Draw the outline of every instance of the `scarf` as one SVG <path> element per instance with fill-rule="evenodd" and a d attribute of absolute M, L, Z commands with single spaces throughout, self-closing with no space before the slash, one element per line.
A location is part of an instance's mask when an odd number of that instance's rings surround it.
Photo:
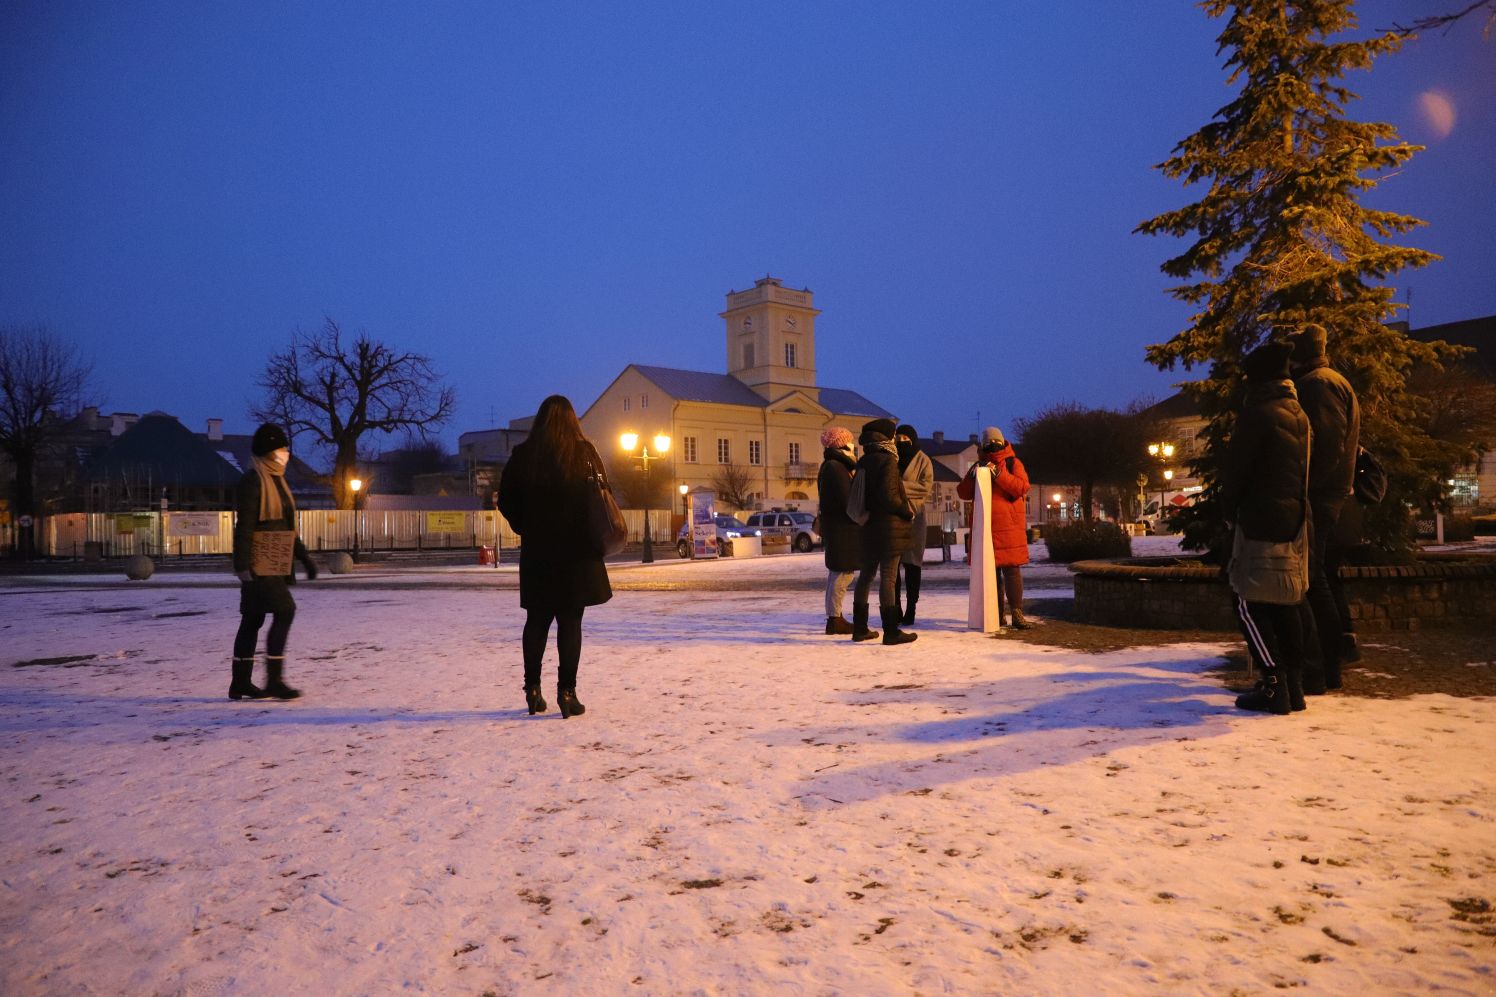
<path fill-rule="evenodd" d="M 258 517 L 260 521 L 278 521 L 289 517 L 294 523 L 295 509 L 294 500 L 283 484 L 285 468 L 266 458 L 252 456 L 252 463 L 260 483 L 260 500 Z"/>

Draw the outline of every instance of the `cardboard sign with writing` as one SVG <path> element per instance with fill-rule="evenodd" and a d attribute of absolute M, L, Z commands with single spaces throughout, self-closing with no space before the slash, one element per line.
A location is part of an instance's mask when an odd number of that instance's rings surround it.
<path fill-rule="evenodd" d="M 251 570 L 256 576 L 275 577 L 287 576 L 291 574 L 296 535 L 295 531 L 267 531 L 257 530 L 252 533 Z"/>

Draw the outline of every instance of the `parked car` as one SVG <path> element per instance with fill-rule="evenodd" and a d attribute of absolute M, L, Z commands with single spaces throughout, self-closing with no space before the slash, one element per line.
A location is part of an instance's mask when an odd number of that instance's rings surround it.
<path fill-rule="evenodd" d="M 765 536 L 787 536 L 794 550 L 805 553 L 822 544 L 822 537 L 815 528 L 815 516 L 806 512 L 775 510 L 751 513 L 746 522 L 748 527 L 760 529 Z"/>
<path fill-rule="evenodd" d="M 733 516 L 725 514 L 716 514 L 714 518 L 719 553 L 729 554 L 731 550 L 731 540 L 743 536 L 761 536 L 761 531 L 757 529 L 750 529 Z M 692 549 L 691 532 L 691 524 L 687 521 L 678 532 L 676 545 L 679 556 L 684 559 L 690 557 Z"/>

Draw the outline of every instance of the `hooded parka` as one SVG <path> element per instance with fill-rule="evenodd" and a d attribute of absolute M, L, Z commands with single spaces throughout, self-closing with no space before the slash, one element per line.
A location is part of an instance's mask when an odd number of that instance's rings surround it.
<path fill-rule="evenodd" d="M 984 463 L 993 469 L 991 522 L 993 535 L 994 562 L 997 567 L 1015 567 L 1029 562 L 1024 499 L 1030 488 L 1026 470 L 1009 443 L 995 453 L 983 455 L 983 459 L 971 469 L 958 485 L 957 494 L 962 500 L 973 501 L 975 494 L 975 468 Z"/>
<path fill-rule="evenodd" d="M 851 572 L 860 568 L 862 555 L 861 542 L 862 527 L 847 515 L 846 509 L 853 473 L 856 466 L 854 460 L 842 450 L 828 447 L 824 451 L 823 460 L 818 473 L 818 490 L 820 505 L 820 530 L 823 540 L 825 566 L 831 572 Z"/>
<path fill-rule="evenodd" d="M 861 531 L 863 564 L 880 561 L 891 555 L 900 554 L 909 547 L 911 536 L 910 524 L 915 512 L 906 495 L 894 446 L 887 437 L 871 438 L 864 436 L 864 453 L 857 465 L 857 474 L 866 476 L 863 487 L 868 518 Z"/>

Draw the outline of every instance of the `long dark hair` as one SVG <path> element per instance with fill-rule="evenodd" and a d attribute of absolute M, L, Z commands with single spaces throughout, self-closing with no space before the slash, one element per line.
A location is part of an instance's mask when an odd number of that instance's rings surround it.
<path fill-rule="evenodd" d="M 537 412 L 527 441 L 537 477 L 554 481 L 574 480 L 587 475 L 594 460 L 594 448 L 586 439 L 572 403 L 564 395 L 554 394 L 544 399 Z"/>

